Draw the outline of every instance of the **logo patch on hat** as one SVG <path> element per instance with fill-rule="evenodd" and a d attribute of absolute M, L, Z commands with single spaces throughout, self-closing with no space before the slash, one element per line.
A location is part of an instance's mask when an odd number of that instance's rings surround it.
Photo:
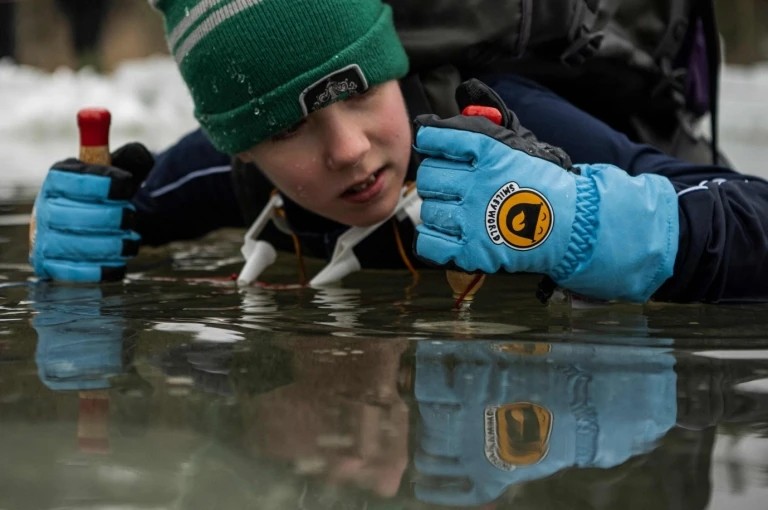
<path fill-rule="evenodd" d="M 554 225 L 553 209 L 545 196 L 535 189 L 527 188 L 521 188 L 516 182 L 509 182 L 502 186 L 493 196 L 487 206 L 485 219 L 487 232 L 492 241 L 496 244 L 505 244 L 513 249 L 522 250 L 529 250 L 544 242 L 551 232 Z"/>
<path fill-rule="evenodd" d="M 299 97 L 300 104 L 305 115 L 335 102 L 353 95 L 362 93 L 368 89 L 368 84 L 358 64 L 352 64 L 348 66 L 329 74 L 318 80 L 304 90 Z"/>

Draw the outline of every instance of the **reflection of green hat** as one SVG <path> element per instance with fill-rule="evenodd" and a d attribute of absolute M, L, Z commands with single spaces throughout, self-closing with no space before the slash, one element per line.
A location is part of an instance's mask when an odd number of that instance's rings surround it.
<path fill-rule="evenodd" d="M 390 7 L 377 0 L 149 0 L 165 15 L 165 27 L 168 44 L 194 100 L 196 117 L 216 147 L 223 152 L 236 154 L 293 125 L 308 113 L 373 85 L 405 76 L 408 66 L 407 57 L 394 29 Z"/>

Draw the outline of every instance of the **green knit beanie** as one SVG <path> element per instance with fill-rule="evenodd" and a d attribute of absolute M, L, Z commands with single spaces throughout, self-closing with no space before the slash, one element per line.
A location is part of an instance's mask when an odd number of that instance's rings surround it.
<path fill-rule="evenodd" d="M 382 82 L 403 77 L 409 68 L 407 58 L 393 25 L 391 8 L 377 0 L 149 0 L 164 16 L 167 42 L 194 100 L 196 117 L 217 149 L 228 154 L 235 154 L 246 150 L 261 141 L 290 127 L 311 112 Z"/>

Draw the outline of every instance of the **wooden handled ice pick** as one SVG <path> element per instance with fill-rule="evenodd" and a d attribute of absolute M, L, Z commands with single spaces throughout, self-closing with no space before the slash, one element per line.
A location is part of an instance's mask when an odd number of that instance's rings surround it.
<path fill-rule="evenodd" d="M 457 310 L 468 307 L 472 300 L 484 281 L 485 275 L 481 273 L 472 274 L 461 271 L 451 270 L 446 270 L 446 277 L 453 292 L 454 304 L 453 308 Z M 494 107 L 475 105 L 469 105 L 462 110 L 462 115 L 473 116 L 482 116 L 498 125 L 502 123 L 502 116 L 500 111 Z"/>

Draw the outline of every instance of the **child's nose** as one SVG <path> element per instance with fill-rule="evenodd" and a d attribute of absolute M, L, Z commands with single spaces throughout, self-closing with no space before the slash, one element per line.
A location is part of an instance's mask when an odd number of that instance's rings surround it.
<path fill-rule="evenodd" d="M 359 165 L 366 154 L 371 148 L 371 144 L 365 129 L 358 115 L 339 109 L 328 116 L 328 122 L 326 126 L 326 154 L 328 167 L 335 170 L 341 170 Z"/>

